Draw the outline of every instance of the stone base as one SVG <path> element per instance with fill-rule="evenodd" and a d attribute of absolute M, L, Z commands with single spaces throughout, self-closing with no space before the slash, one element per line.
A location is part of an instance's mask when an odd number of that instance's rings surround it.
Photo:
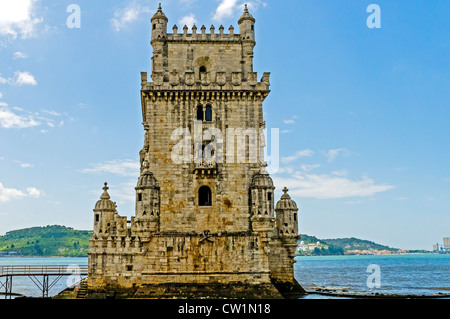
<path fill-rule="evenodd" d="M 169 284 L 143 284 L 133 289 L 109 291 L 89 291 L 87 295 L 87 299 L 154 299 L 208 299 L 220 299 L 224 298 L 245 299 L 279 299 L 283 298 L 282 294 L 271 284 L 262 284 L 254 285 L 237 283 L 233 284 L 183 284 L 171 283 Z"/>
<path fill-rule="evenodd" d="M 272 283 L 281 294 L 282 295 L 284 299 L 297 299 L 307 294 L 307 293 L 301 285 L 294 279 L 294 283 L 288 282 L 280 282 L 273 279 L 272 278 Z"/>
<path fill-rule="evenodd" d="M 295 283 L 271 283 L 257 284 L 235 283 L 222 284 L 218 283 L 201 284 L 199 283 L 192 284 L 178 283 L 156 284 L 143 284 L 133 288 L 125 289 L 88 290 L 84 298 L 89 299 L 285 299 L 291 299 L 296 298 L 307 293 L 302 288 L 295 280 Z M 77 299 L 77 289 L 67 289 L 53 298 L 57 299 Z"/>

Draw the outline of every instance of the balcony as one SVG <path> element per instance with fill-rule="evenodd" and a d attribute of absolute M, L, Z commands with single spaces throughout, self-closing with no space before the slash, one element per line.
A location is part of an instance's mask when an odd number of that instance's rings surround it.
<path fill-rule="evenodd" d="M 194 163 L 194 173 L 197 179 L 198 178 L 215 178 L 217 174 L 217 164 L 214 162 L 208 162 L 203 160 L 199 163 Z"/>

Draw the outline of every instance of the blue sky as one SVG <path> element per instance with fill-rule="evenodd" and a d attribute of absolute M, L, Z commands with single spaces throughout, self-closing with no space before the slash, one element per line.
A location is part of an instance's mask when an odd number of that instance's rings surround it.
<path fill-rule="evenodd" d="M 246 2 L 256 21 L 256 40 L 254 69 L 261 76 L 263 72 L 271 72 L 271 93 L 263 105 L 268 128 L 280 128 L 280 171 L 273 176 L 279 198 L 282 187 L 287 186 L 300 208 L 300 231 L 320 238 L 357 237 L 404 249 L 431 249 L 433 244 L 450 235 L 450 174 L 449 170 L 450 102 L 450 1 L 411 1 L 254 0 Z M 138 153 L 144 143 L 139 94 L 141 70 L 151 73 L 150 18 L 157 9 L 158 1 L 81 1 L 7 0 L 0 3 L 0 235 L 12 229 L 53 224 L 61 224 L 80 229 L 92 229 L 92 210 L 105 180 L 109 182 L 111 198 L 117 202 L 120 215 L 134 215 L 134 188 L 138 175 Z M 231 24 L 238 30 L 237 20 L 241 14 L 244 1 L 169 0 L 161 2 L 171 28 L 176 23 L 180 30 L 184 24 L 225 26 L 226 31 Z M 366 7 L 372 3 L 378 4 L 381 10 L 381 28 L 368 28 Z M 66 23 L 69 4 L 80 6 L 81 28 L 69 28 Z"/>

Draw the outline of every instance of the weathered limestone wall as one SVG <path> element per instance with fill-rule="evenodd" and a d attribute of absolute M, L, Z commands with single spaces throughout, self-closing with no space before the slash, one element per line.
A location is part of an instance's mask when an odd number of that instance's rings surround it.
<path fill-rule="evenodd" d="M 190 100 L 176 102 L 160 98 L 154 101 L 147 99 L 146 125 L 148 129 L 148 151 L 143 157 L 148 163 L 161 188 L 160 204 L 161 208 L 161 231 L 179 231 L 183 232 L 209 230 L 213 232 L 220 231 L 249 231 L 249 189 L 253 176 L 260 170 L 258 145 L 253 145 L 256 157 L 250 161 L 250 152 L 247 144 L 246 163 L 242 163 L 238 157 L 238 146 L 241 146 L 241 137 L 235 139 L 234 145 L 227 143 L 227 129 L 241 128 L 245 129 L 252 128 L 257 133 L 255 141 L 259 141 L 259 130 L 262 117 L 262 101 L 246 98 L 233 101 L 207 100 L 208 105 L 212 106 L 214 127 L 221 130 L 223 139 L 223 152 L 222 160 L 215 164 L 217 174 L 211 178 L 193 174 L 195 168 L 200 166 L 194 162 L 194 126 L 199 124 L 193 124 L 196 113 L 196 109 L 200 102 L 196 100 Z M 188 128 L 193 139 L 190 144 L 191 162 L 184 164 L 175 164 L 172 159 L 172 151 L 175 144 L 180 142 L 182 138 L 177 136 L 175 141 L 171 140 L 172 134 L 177 128 Z M 198 207 L 198 188 L 204 185 L 211 187 L 213 195 L 213 207 Z M 227 163 L 227 151 L 231 151 L 235 154 L 233 162 Z M 204 121 L 202 125 L 205 130 L 212 125 Z M 206 139 L 205 143 L 211 142 Z M 234 146 L 232 150 L 227 149 Z"/>
<path fill-rule="evenodd" d="M 162 283 L 218 283 L 239 282 L 256 284 L 270 282 L 269 258 L 260 246 L 258 236 L 247 233 L 225 234 L 227 235 L 212 234 L 205 236 L 194 234 L 159 234 L 149 238 L 147 242 L 140 242 L 135 238 L 127 240 L 114 238 L 93 242 L 89 251 L 89 286 L 99 288 L 108 285 L 116 285 L 125 288 L 145 283 L 157 284 Z"/>

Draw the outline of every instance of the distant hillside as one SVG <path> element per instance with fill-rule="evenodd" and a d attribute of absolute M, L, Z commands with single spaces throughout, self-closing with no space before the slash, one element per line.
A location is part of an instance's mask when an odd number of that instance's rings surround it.
<path fill-rule="evenodd" d="M 325 239 L 322 240 L 322 241 L 335 246 L 344 249 L 344 251 L 353 250 L 367 250 L 371 249 L 376 250 L 387 250 L 396 251 L 400 249 L 387 246 L 382 245 L 368 240 L 364 240 L 352 237 L 350 238 Z"/>
<path fill-rule="evenodd" d="M 375 243 L 371 241 L 359 239 L 354 237 L 350 238 L 326 239 L 320 239 L 314 236 L 310 236 L 305 234 L 301 234 L 301 238 L 299 242 L 303 242 L 305 245 L 312 244 L 316 244 L 312 250 L 303 251 L 298 253 L 305 255 L 342 255 L 346 252 L 350 250 L 386 250 L 397 251 L 397 248 L 393 248 Z M 318 241 L 320 244 L 317 246 Z"/>
<path fill-rule="evenodd" d="M 92 231 L 75 230 L 71 228 L 63 226 L 53 225 L 54 226 L 35 227 L 11 231 L 0 237 L 0 254 L 6 252 L 16 252 L 20 255 L 27 256 L 68 256 L 72 257 L 87 256 L 89 244 L 89 238 L 92 234 Z"/>

